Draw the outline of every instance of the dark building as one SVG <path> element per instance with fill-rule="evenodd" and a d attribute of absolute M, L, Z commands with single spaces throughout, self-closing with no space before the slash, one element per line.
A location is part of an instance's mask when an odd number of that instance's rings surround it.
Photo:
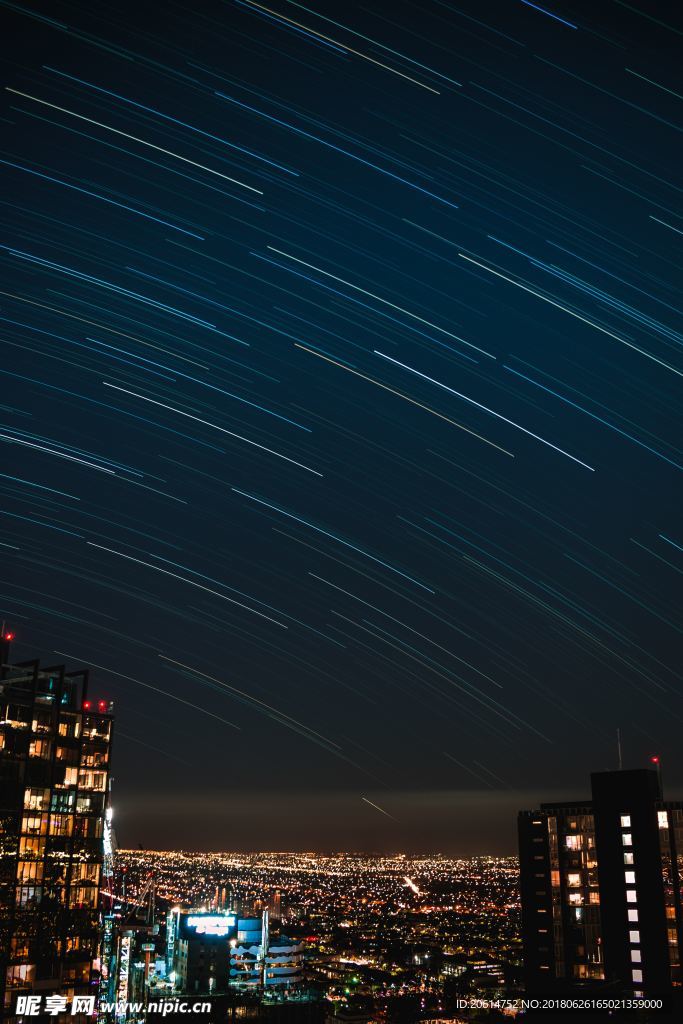
<path fill-rule="evenodd" d="M 167 970 L 176 991 L 185 994 L 226 992 L 229 988 L 289 991 L 300 988 L 304 966 L 304 944 L 283 934 L 273 935 L 269 927 L 269 916 L 267 910 L 260 918 L 242 918 L 232 911 L 208 912 L 196 911 L 173 907 L 167 917 Z"/>
<path fill-rule="evenodd" d="M 540 805 L 540 810 L 520 812 L 519 825 L 523 941 L 527 992 L 591 990 L 646 997 L 681 994 L 683 982 L 679 950 L 683 941 L 682 890 L 683 866 L 683 803 L 663 802 L 659 770 L 641 769 L 592 774 L 592 800 Z"/>
<path fill-rule="evenodd" d="M 175 989 L 182 994 L 225 992 L 229 988 L 231 954 L 237 942 L 238 922 L 236 915 L 226 912 L 214 913 L 186 910 L 176 907 L 169 912 L 167 922 L 167 963 L 171 981 Z"/>
<path fill-rule="evenodd" d="M 0 1015 L 5 1020 L 14 1012 L 17 996 L 29 993 L 68 996 L 97 994 L 93 965 L 100 952 L 99 894 L 104 852 L 105 814 L 108 791 L 112 720 L 110 703 L 88 700 L 88 671 L 66 672 L 64 666 L 41 667 L 38 660 L 9 665 L 10 633 L 0 639 Z"/>

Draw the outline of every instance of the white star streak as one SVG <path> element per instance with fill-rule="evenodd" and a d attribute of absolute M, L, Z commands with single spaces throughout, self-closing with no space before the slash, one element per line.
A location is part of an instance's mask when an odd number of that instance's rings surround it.
<path fill-rule="evenodd" d="M 433 594 L 433 590 L 412 577 L 391 565 L 335 535 L 297 516 L 237 488 L 231 487 L 234 492 L 283 515 L 306 526 L 320 534 L 328 537 L 366 557 L 408 580 L 417 586 Z"/>
<path fill-rule="evenodd" d="M 418 401 L 354 369 L 344 365 L 297 342 L 296 347 L 343 370 L 371 383 L 392 394 L 422 409 L 480 440 L 514 459 L 514 454 L 468 428 Z"/>
<path fill-rule="evenodd" d="M 99 665 L 85 658 L 70 655 L 64 652 L 55 651 L 56 654 L 78 663 L 86 664 L 99 670 L 132 682 L 140 686 L 158 693 L 162 694 L 169 699 L 185 705 L 241 732 L 241 727 L 202 707 L 175 695 L 170 692 L 114 670 L 105 666 Z"/>
<path fill-rule="evenodd" d="M 393 358 L 374 349 L 376 355 L 436 385 L 486 412 L 530 436 L 592 472 L 595 472 L 594 468 L 538 435 L 480 403 L 415 369 Z"/>
<path fill-rule="evenodd" d="M 255 193 L 263 195 L 262 191 L 220 172 L 150 142 L 141 139 L 137 137 L 44 100 L 6 86 L 7 91 L 37 103 L 99 127 L 172 157 L 206 172 L 212 174 Z"/>
<path fill-rule="evenodd" d="M 339 282 L 352 289 L 372 298 L 437 331 L 475 350 L 491 359 L 497 358 L 490 353 L 437 325 L 369 291 L 351 283 L 342 278 L 323 270 L 316 266 L 291 255 L 268 244 L 267 249 Z"/>
<path fill-rule="evenodd" d="M 438 90 L 391 67 L 369 56 L 314 29 L 289 18 L 282 14 L 251 0 L 247 0 L 248 5 L 266 12 L 276 18 L 299 28 L 337 46 L 398 76 L 420 87 L 437 95 L 441 95 Z"/>
<path fill-rule="evenodd" d="M 394 821 L 399 821 L 395 817 L 385 810 L 365 797 L 361 797 L 362 801 L 375 809 L 385 816 L 389 818 Z"/>
<path fill-rule="evenodd" d="M 234 693 L 247 702 L 257 706 L 276 716 L 280 723 L 303 733 L 308 739 L 314 739 L 333 749 L 332 752 L 341 751 L 339 744 L 310 728 L 303 723 L 279 710 L 275 707 L 249 693 L 227 683 L 223 680 L 205 673 L 194 667 L 160 654 L 161 659 L 217 684 Z"/>
<path fill-rule="evenodd" d="M 90 468 L 112 475 L 116 475 L 115 471 L 105 467 L 99 466 L 86 460 L 60 452 L 54 450 L 48 447 L 10 436 L 4 434 L 0 434 L 0 439 L 10 443 L 21 445 L 36 449 L 66 460 L 78 463 Z"/>
<path fill-rule="evenodd" d="M 174 407 L 110 383 L 103 381 L 103 385 L 190 419 L 244 442 L 322 478 L 322 473 L 269 448 L 229 430 Z"/>
<path fill-rule="evenodd" d="M 596 323 L 518 281 L 505 275 L 478 261 L 459 252 L 458 255 L 465 260 L 531 294 L 545 302 L 567 313 L 573 317 L 592 327 L 678 375 L 683 377 L 683 373 L 674 367 Z"/>
<path fill-rule="evenodd" d="M 188 584 L 236 605 L 257 616 L 288 630 L 288 626 L 237 600 L 194 581 L 153 564 L 115 550 L 87 540 L 88 545 L 110 553 L 116 556 L 149 568 Z"/>

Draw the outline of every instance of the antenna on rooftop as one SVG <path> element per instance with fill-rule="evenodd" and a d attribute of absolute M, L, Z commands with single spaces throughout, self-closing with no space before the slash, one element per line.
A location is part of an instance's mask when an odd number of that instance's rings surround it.
<path fill-rule="evenodd" d="M 662 783 L 662 770 L 661 759 L 658 755 L 654 755 L 650 757 L 650 762 L 656 770 L 658 779 L 658 783 L 660 792 L 660 800 L 662 797 L 663 792 Z"/>
<path fill-rule="evenodd" d="M 617 728 L 616 732 L 617 738 L 618 764 L 618 769 L 621 771 L 623 768 L 622 752 L 621 739 L 620 728 Z"/>

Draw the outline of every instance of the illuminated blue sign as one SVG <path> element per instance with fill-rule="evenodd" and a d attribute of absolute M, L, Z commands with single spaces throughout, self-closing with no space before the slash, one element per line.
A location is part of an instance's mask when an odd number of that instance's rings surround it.
<path fill-rule="evenodd" d="M 192 915 L 187 917 L 186 922 L 186 927 L 194 929 L 198 934 L 215 935 L 227 935 L 229 931 L 235 927 L 236 923 L 236 918 L 232 915 L 215 915 L 206 914 L 204 915 Z"/>

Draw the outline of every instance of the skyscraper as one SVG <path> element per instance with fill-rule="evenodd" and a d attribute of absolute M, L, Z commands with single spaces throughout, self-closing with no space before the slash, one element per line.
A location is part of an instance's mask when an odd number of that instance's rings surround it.
<path fill-rule="evenodd" d="M 100 953 L 99 894 L 104 853 L 104 838 L 112 726 L 111 704 L 88 700 L 88 671 L 66 672 L 64 665 L 43 667 L 36 661 L 9 665 L 10 634 L 3 634 L 0 647 L 0 1016 L 11 1017 L 19 994 L 93 995 L 97 992 L 92 965 Z"/>
<path fill-rule="evenodd" d="M 680 951 L 683 935 L 683 803 L 663 802 L 659 770 L 643 769 L 592 774 L 592 800 L 541 805 L 538 811 L 522 811 L 518 817 L 523 919 L 522 923 L 527 989 L 531 992 L 596 988 L 622 994 L 650 996 L 683 993 Z"/>

